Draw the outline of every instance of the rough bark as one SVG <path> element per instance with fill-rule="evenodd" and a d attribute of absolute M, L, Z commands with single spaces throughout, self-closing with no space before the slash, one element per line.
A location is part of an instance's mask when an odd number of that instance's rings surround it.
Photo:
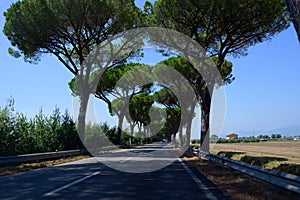
<path fill-rule="evenodd" d="M 172 134 L 167 134 L 166 139 L 167 139 L 167 143 L 170 143 L 171 142 Z"/>
<path fill-rule="evenodd" d="M 130 124 L 130 134 L 131 134 L 129 138 L 129 142 L 131 146 L 133 142 L 134 141 L 132 141 L 134 133 L 134 124 Z"/>
<path fill-rule="evenodd" d="M 87 107 L 89 98 L 89 96 L 87 92 L 82 92 L 81 96 L 80 97 L 80 104 L 78 120 L 78 125 L 77 129 L 79 137 L 80 137 L 82 142 L 84 143 L 85 141 L 84 134 L 85 136 L 85 127 L 86 123 L 85 123 Z"/>
<path fill-rule="evenodd" d="M 300 0 L 286 0 L 287 7 L 289 12 L 291 16 L 291 19 L 294 25 L 295 29 L 297 33 L 299 42 L 300 42 Z"/>
<path fill-rule="evenodd" d="M 183 145 L 183 132 L 182 134 L 183 130 L 183 128 L 181 125 L 179 132 L 179 142 L 181 144 L 179 144 L 181 148 Z"/>
<path fill-rule="evenodd" d="M 186 132 L 186 141 L 185 146 L 188 147 L 190 146 L 191 134 L 192 120 L 191 121 L 192 117 L 191 119 L 187 121 Z"/>
<path fill-rule="evenodd" d="M 117 139 L 116 144 L 116 145 L 120 145 L 121 143 L 121 139 L 122 129 L 124 118 L 125 116 L 121 114 L 117 117 L 119 118 L 118 124 L 117 135 L 116 141 Z"/>
<path fill-rule="evenodd" d="M 208 110 L 201 109 L 201 133 L 200 146 L 200 150 L 205 152 L 209 152 L 210 151 L 209 146 L 209 135 L 210 137 L 209 126 L 210 121 L 209 119 L 210 115 L 210 111 Z"/>
<path fill-rule="evenodd" d="M 206 86 L 205 91 L 204 90 L 201 94 L 201 99 L 200 103 L 201 109 L 201 131 L 200 146 L 200 150 L 205 152 L 209 152 L 210 151 L 209 147 L 210 131 L 209 133 L 210 127 L 209 128 L 210 122 L 210 118 L 211 102 L 211 98 L 213 94 L 213 90 L 214 86 L 212 85 L 208 86 Z"/>
<path fill-rule="evenodd" d="M 179 147 L 178 146 L 176 139 L 176 133 L 174 133 L 173 136 L 173 142 L 175 146 L 175 147 Z"/>
<path fill-rule="evenodd" d="M 196 103 L 196 101 L 192 101 L 191 103 L 190 101 L 190 110 L 189 110 L 187 115 L 187 119 L 186 124 L 187 122 L 186 131 L 186 142 L 185 146 L 188 147 L 190 146 L 191 136 L 192 126 L 192 122 L 195 111 Z"/>

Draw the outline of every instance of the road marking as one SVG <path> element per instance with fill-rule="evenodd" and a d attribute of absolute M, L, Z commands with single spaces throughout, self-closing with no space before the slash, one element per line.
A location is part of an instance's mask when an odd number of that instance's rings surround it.
<path fill-rule="evenodd" d="M 178 158 L 178 159 L 181 164 L 189 174 L 196 183 L 201 190 L 204 191 L 204 195 L 205 195 L 207 199 L 213 200 L 217 200 L 217 199 L 213 194 L 201 181 L 188 167 L 182 160 L 183 159 Z"/>
<path fill-rule="evenodd" d="M 132 159 L 134 157 L 130 157 L 120 162 L 121 163 L 123 163 Z"/>
<path fill-rule="evenodd" d="M 74 185 L 84 181 L 85 180 L 94 176 L 98 175 L 101 172 L 99 171 L 95 172 L 94 173 L 79 179 L 68 184 L 58 188 L 49 192 L 44 194 L 43 196 L 46 197 L 53 196 L 54 194 L 66 189 L 69 188 Z"/>

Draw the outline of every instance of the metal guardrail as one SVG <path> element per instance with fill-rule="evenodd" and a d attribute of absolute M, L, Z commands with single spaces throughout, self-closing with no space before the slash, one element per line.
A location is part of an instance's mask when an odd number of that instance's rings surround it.
<path fill-rule="evenodd" d="M 298 176 L 291 174 L 278 171 L 264 168 L 259 166 L 255 166 L 244 162 L 233 160 L 229 158 L 203 152 L 199 151 L 198 157 L 204 157 L 217 163 L 221 164 L 249 175 L 255 177 L 264 181 L 283 188 L 293 191 L 300 194 L 300 176 Z"/>
<path fill-rule="evenodd" d="M 99 148 L 91 149 L 88 151 L 84 149 L 78 150 L 61 151 L 55 152 L 37 153 L 33 154 L 29 154 L 13 156 L 0 156 L 0 165 L 2 165 L 14 163 L 28 162 L 32 161 L 36 161 L 55 158 L 59 158 L 68 156 L 72 156 L 84 154 L 90 152 L 94 153 L 97 152 L 103 151 L 105 152 L 116 149 L 120 147 L 120 146 L 115 145 L 117 146 L 107 146 Z"/>
<path fill-rule="evenodd" d="M 86 153 L 87 153 L 87 151 L 83 149 L 84 150 L 75 150 L 65 151 L 53 152 L 41 153 L 29 154 L 13 156 L 0 156 L 0 165 L 6 164 L 17 163 L 33 161 L 37 161 L 47 159 L 58 158 L 67 156 L 71 156 L 80 155 Z"/>

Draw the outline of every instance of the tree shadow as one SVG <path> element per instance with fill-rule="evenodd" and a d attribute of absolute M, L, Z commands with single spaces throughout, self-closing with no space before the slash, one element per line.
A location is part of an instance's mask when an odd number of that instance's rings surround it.
<path fill-rule="evenodd" d="M 230 151 L 221 151 L 217 153 L 217 155 L 225 157 L 231 158 L 235 155 L 246 154 L 246 152 L 242 152 Z"/>
<path fill-rule="evenodd" d="M 281 164 L 277 167 L 276 167 L 272 169 L 276 170 L 292 174 L 299 176 L 300 176 L 300 164 L 286 163 L 282 163 L 284 164 Z"/>
<path fill-rule="evenodd" d="M 246 155 L 248 156 L 244 156 L 239 160 L 250 164 L 259 166 L 264 167 L 264 165 L 265 165 L 272 162 L 277 162 L 288 161 L 288 159 L 280 157 L 261 156 L 250 156 Z"/>
<path fill-rule="evenodd" d="M 240 161 L 248 163 L 252 165 L 261 166 L 261 167 L 265 167 L 266 164 L 273 162 L 284 162 L 289 160 L 286 158 L 281 157 L 263 156 L 253 156 L 245 155 L 240 158 Z M 278 165 L 280 166 L 273 167 L 272 169 L 275 170 L 292 174 L 299 176 L 300 176 L 300 164 L 290 163 L 282 163 Z M 231 158 L 235 155 L 239 155 L 246 154 L 246 152 L 223 151 L 222 151 L 221 151 L 217 153 L 217 155 L 226 157 Z"/>

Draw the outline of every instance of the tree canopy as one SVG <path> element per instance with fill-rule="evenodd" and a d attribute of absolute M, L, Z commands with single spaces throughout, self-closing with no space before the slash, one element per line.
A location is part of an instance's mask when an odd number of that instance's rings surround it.
<path fill-rule="evenodd" d="M 218 67 L 220 67 L 227 54 L 231 54 L 237 56 L 246 55 L 248 47 L 260 42 L 271 39 L 271 37 L 280 32 L 288 27 L 288 14 L 284 5 L 284 0 L 278 0 L 269 1 L 261 0 L 242 0 L 238 1 L 234 0 L 189 0 L 185 1 L 177 0 L 158 0 L 154 6 L 154 14 L 159 25 L 167 28 L 174 29 L 189 36 L 198 42 L 207 52 L 211 56 L 217 56 L 219 60 Z"/>
<path fill-rule="evenodd" d="M 156 26 L 176 30 L 190 37 L 203 47 L 209 57 L 214 58 L 218 70 L 222 73 L 222 67 L 225 61 L 226 55 L 232 55 L 237 57 L 247 55 L 247 51 L 249 47 L 264 41 L 269 40 L 275 35 L 285 29 L 289 26 L 288 14 L 284 5 L 284 0 L 275 0 L 271 1 L 259 0 L 189 0 L 185 1 L 177 0 L 157 0 L 152 9 L 147 9 L 152 17 L 148 17 L 149 23 L 153 23 Z M 209 132 L 211 100 L 215 84 L 202 81 L 196 85 L 196 92 L 201 109 L 201 149 L 205 151 L 209 151 Z M 227 77 L 222 75 L 223 79 Z"/>
<path fill-rule="evenodd" d="M 8 38 L 15 49 L 10 48 L 9 51 L 12 55 L 18 57 L 23 56 L 25 60 L 31 62 L 38 62 L 42 54 L 51 54 L 57 57 L 60 62 L 72 73 L 77 76 L 78 80 L 80 95 L 80 104 L 78 120 L 78 131 L 81 137 L 84 136 L 86 112 L 89 96 L 92 92 L 99 75 L 94 77 L 92 82 L 90 78 L 91 74 L 96 70 L 100 69 L 100 74 L 108 68 L 118 63 L 123 63 L 129 57 L 135 55 L 131 51 L 127 51 L 126 55 L 117 55 L 111 41 L 114 36 L 129 29 L 138 27 L 140 23 L 141 11 L 135 5 L 133 0 L 122 0 L 118 1 L 110 0 L 25 0 L 14 3 L 4 14 L 6 20 L 3 32 Z M 108 48 L 111 55 L 104 55 Z"/>
<path fill-rule="evenodd" d="M 127 29 L 138 27 L 140 11 L 135 5 L 133 0 L 124 0 L 120 1 L 106 0 L 66 0 L 62 1 L 58 0 L 23 0 L 15 3 L 4 13 L 6 21 L 3 31 L 10 41 L 14 49 L 10 48 L 9 52 L 16 57 L 23 56 L 26 61 L 32 62 L 36 62 L 40 59 L 42 54 L 49 53 L 55 55 L 63 65 L 69 69 L 74 75 L 78 74 L 79 69 L 85 58 L 98 45 L 114 34 L 117 34 Z"/>
<path fill-rule="evenodd" d="M 291 19 L 294 25 L 296 32 L 297 33 L 299 42 L 300 42 L 300 1 L 298 0 L 286 0 L 287 7 L 290 13 Z"/>

